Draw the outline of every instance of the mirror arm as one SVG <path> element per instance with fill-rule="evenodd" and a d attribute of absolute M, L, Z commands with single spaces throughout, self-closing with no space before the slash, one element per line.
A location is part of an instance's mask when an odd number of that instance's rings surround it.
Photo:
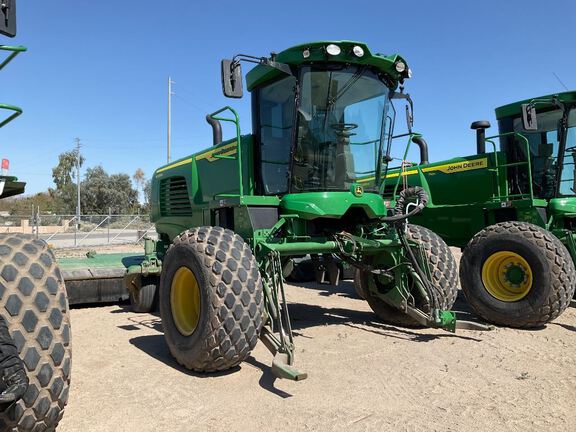
<path fill-rule="evenodd" d="M 231 67 L 233 68 L 242 61 L 268 66 L 278 70 L 288 75 L 292 76 L 294 75 L 289 65 L 287 64 L 278 62 L 269 58 L 263 57 L 259 57 L 248 55 L 242 54 L 238 54 L 233 57 L 233 62 Z"/>

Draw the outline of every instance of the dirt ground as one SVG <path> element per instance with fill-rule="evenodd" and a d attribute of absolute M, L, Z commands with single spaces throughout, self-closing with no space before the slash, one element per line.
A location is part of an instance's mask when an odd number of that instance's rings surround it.
<path fill-rule="evenodd" d="M 255 431 L 274 430 L 421 431 L 572 431 L 576 429 L 576 308 L 570 308 L 559 319 L 542 330 L 524 331 L 502 328 L 490 332 L 460 331 L 455 335 L 431 329 L 404 329 L 377 322 L 366 303 L 354 297 L 352 282 L 345 282 L 335 289 L 311 284 L 289 287 L 290 308 L 297 337 L 297 366 L 309 374 L 309 378 L 301 382 L 278 380 L 270 373 L 271 356 L 260 342 L 248 361 L 230 372 L 214 375 L 198 375 L 181 369 L 171 357 L 163 338 L 160 318 L 156 315 L 131 313 L 126 305 L 72 309 L 73 367 L 71 397 L 58 432 L 121 431 Z M 466 304 L 460 299 L 454 309 L 466 311 Z"/>

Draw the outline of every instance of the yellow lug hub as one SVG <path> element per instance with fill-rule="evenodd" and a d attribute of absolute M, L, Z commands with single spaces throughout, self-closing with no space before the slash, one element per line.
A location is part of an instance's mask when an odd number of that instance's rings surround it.
<path fill-rule="evenodd" d="M 531 268 L 527 261 L 520 255 L 514 252 L 508 251 L 499 251 L 487 258 L 482 267 L 482 281 L 486 289 L 492 296 L 501 301 L 508 302 L 514 302 L 522 299 L 529 293 L 533 283 L 533 277 Z"/>
<path fill-rule="evenodd" d="M 200 297 L 200 291 L 197 279 L 193 273 L 189 268 L 183 266 L 178 269 L 174 275 L 171 285 L 170 301 L 173 320 L 179 332 L 184 336 L 190 336 L 195 330 L 199 322 L 201 306 Z"/>

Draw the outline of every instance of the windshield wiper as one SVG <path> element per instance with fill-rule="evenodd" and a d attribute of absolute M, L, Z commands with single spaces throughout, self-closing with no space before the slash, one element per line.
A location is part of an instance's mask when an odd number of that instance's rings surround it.
<path fill-rule="evenodd" d="M 327 95 L 326 104 L 326 109 L 324 125 L 324 130 L 326 130 L 328 116 L 331 112 L 333 107 L 338 100 L 355 84 L 362 75 L 365 69 L 365 66 L 359 66 L 357 71 L 348 79 L 344 85 L 333 98 L 330 98 L 331 85 L 332 79 L 332 72 L 330 72 L 330 78 L 329 78 Z"/>

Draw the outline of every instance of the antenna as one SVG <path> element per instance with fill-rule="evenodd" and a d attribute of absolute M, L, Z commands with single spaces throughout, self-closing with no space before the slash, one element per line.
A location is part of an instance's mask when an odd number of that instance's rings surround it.
<path fill-rule="evenodd" d="M 555 72 L 552 72 L 553 74 L 559 82 L 564 88 L 566 91 L 570 91 L 569 90 L 562 80 L 560 78 Z"/>

